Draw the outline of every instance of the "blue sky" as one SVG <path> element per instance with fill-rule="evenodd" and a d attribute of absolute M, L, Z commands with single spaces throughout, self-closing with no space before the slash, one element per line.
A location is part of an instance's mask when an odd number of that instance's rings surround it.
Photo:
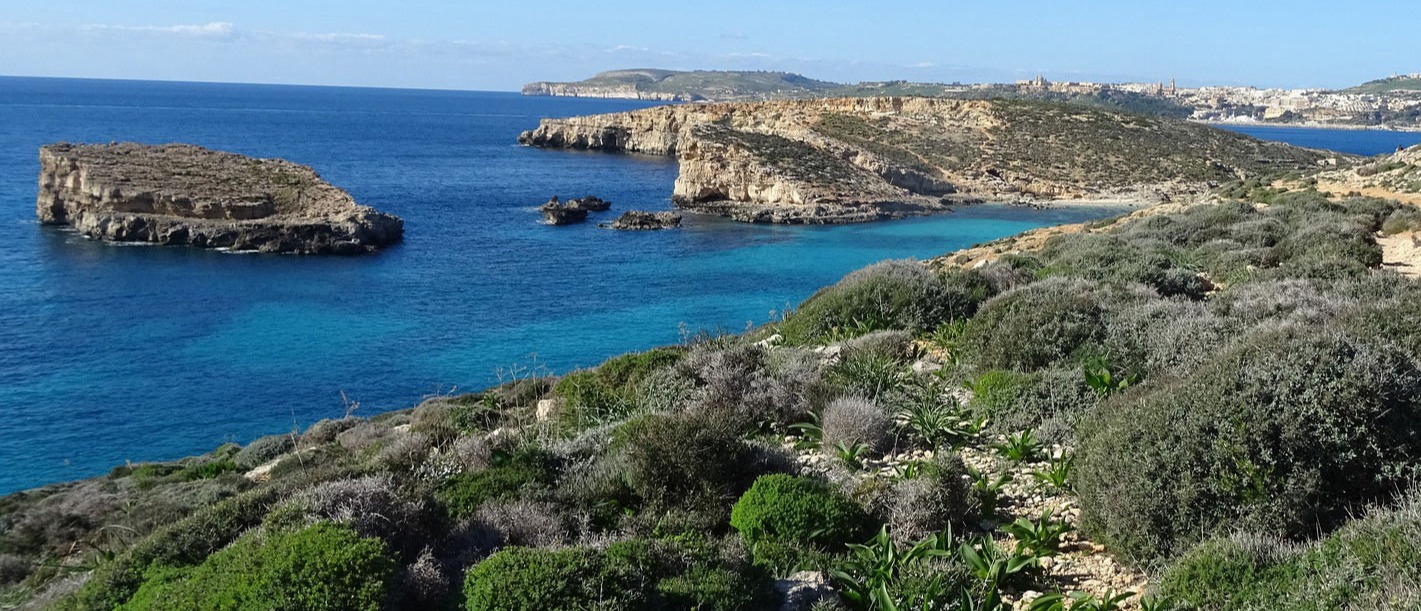
<path fill-rule="evenodd" d="M 1156 2 L 1152 0 L 881 0 L 877 1 L 735 0 L 690 3 L 611 0 L 498 2 L 433 0 L 315 2 L 311 0 L 5 0 L 0 6 L 0 74 L 23 75 L 512 90 L 532 80 L 577 80 L 602 70 L 627 67 L 788 70 L 827 80 L 1009 81 L 1042 73 L 1052 80 L 1178 80 L 1182 84 L 1247 84 L 1289 87 L 1338 87 L 1400 72 L 1421 72 L 1421 45 L 1416 42 L 1421 3 L 1413 0 L 1337 0 Z"/>

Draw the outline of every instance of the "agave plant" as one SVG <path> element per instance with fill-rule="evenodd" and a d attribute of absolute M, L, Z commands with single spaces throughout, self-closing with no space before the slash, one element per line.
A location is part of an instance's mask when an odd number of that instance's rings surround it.
<path fill-rule="evenodd" d="M 896 611 L 910 609 L 926 611 L 945 609 L 951 593 L 942 576 L 933 576 L 927 584 L 914 584 L 914 594 L 904 594 L 898 587 L 898 580 L 906 568 L 926 561 L 949 558 L 954 554 L 951 548 L 953 537 L 950 530 L 926 538 L 907 548 L 896 546 L 884 526 L 873 539 L 866 543 L 848 545 L 850 558 L 831 570 L 830 575 L 839 586 L 841 596 L 848 602 L 858 608 L 874 611 Z"/>
<path fill-rule="evenodd" d="M 1116 593 L 1112 590 L 1107 590 L 1105 594 L 1100 596 L 1085 592 L 1074 592 L 1069 595 L 1054 593 L 1044 595 L 1035 599 L 1029 607 L 1027 611 L 1118 611 L 1121 607 L 1121 603 L 1135 596 L 1134 592 Z"/>
<path fill-rule="evenodd" d="M 1032 472 L 1032 477 L 1042 483 L 1061 491 L 1070 490 L 1070 477 L 1073 465 L 1073 456 L 1063 454 L 1051 460 L 1047 466 Z"/>
<path fill-rule="evenodd" d="M 858 442 L 851 444 L 841 441 L 835 447 L 837 456 L 845 465 L 854 470 L 862 470 L 864 467 L 863 457 L 870 449 L 868 445 L 862 442 Z"/>
<path fill-rule="evenodd" d="M 1013 477 L 1009 472 L 1000 474 L 994 478 L 988 473 L 968 467 L 967 471 L 972 480 L 972 490 L 980 505 L 980 511 L 983 516 L 990 517 L 995 515 L 1001 489 L 1008 483 L 1012 481 Z"/>
<path fill-rule="evenodd" d="M 809 412 L 809 422 L 799 423 L 790 425 L 789 428 L 798 432 L 800 438 L 796 443 L 796 449 L 817 449 L 821 447 L 823 442 L 823 432 L 820 417 L 816 412 Z"/>
<path fill-rule="evenodd" d="M 1051 518 L 1050 509 L 1042 513 L 1040 520 L 1035 522 L 1022 518 L 1000 528 L 1010 534 L 1018 540 L 1018 549 L 1023 549 L 1032 556 L 1038 558 L 1054 555 L 1060 551 L 1062 537 L 1074 529 L 1063 521 L 1056 521 Z"/>
<path fill-rule="evenodd" d="M 982 538 L 976 546 L 966 542 L 960 546 L 958 555 L 967 567 L 991 590 L 998 590 L 1016 575 L 1038 565 L 1038 558 L 1022 553 L 1018 550 L 1008 553 L 999 546 L 990 538 Z"/>
<path fill-rule="evenodd" d="M 1003 443 L 993 444 L 992 448 L 996 449 L 1001 455 L 1011 460 L 1019 462 L 1030 461 L 1039 454 L 1042 446 L 1032 431 L 1028 430 L 1012 435 L 1008 435 Z"/>

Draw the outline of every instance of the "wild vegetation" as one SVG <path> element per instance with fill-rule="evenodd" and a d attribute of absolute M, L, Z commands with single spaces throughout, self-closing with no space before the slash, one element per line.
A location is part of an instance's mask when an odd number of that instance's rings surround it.
<path fill-rule="evenodd" d="M 1268 203 L 1229 201 L 1099 224 L 1091 233 L 1057 235 L 1040 252 L 1007 256 L 973 269 L 934 269 L 915 261 L 888 261 L 852 273 L 762 329 L 624 356 L 556 379 L 533 375 L 476 394 L 433 398 L 406 412 L 322 421 L 305 430 L 170 463 L 123 466 L 105 477 L 15 494 L 0 500 L 0 602 L 60 609 L 780 609 L 1116 609 L 1415 609 L 1421 602 L 1421 516 L 1412 487 L 1421 464 L 1421 285 L 1383 269 L 1375 235 L 1408 214 L 1394 202 L 1300 192 L 1272 194 Z M 1072 580 L 1061 566 L 1103 555 L 1152 581 L 1146 590 Z"/>

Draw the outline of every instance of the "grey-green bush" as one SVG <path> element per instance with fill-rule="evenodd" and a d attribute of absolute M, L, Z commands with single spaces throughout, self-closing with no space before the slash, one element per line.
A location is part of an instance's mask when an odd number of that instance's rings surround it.
<path fill-rule="evenodd" d="M 896 425 L 891 414 L 876 401 L 864 397 L 851 396 L 834 399 L 825 407 L 821 416 L 822 440 L 824 450 L 832 454 L 840 444 L 850 447 L 862 443 L 874 452 L 881 453 L 891 449 L 894 443 Z"/>
<path fill-rule="evenodd" d="M 290 451 L 295 445 L 294 435 L 284 434 L 261 437 L 248 444 L 233 457 L 233 462 L 239 470 L 248 471 L 269 462 Z"/>
<path fill-rule="evenodd" d="M 850 336 L 883 329 L 901 329 L 917 332 L 928 331 L 951 319 L 970 316 L 984 295 L 981 287 L 959 279 L 947 283 L 940 275 L 914 260 L 896 260 L 881 262 L 852 272 L 833 286 L 820 290 L 803 303 L 779 325 L 779 331 L 790 345 L 820 342 L 833 335 Z"/>
<path fill-rule="evenodd" d="M 983 368 L 1034 370 L 1068 357 L 1079 348 L 1099 339 L 1104 332 L 1098 284 L 1074 278 L 1054 277 L 1002 294 L 986 302 L 968 323 L 964 337 L 964 343 L 968 351 L 976 356 L 976 366 Z"/>
<path fill-rule="evenodd" d="M 1421 605 L 1421 503 L 1414 495 L 1393 508 L 1376 509 L 1317 542 L 1305 544 L 1288 543 L 1268 536 L 1234 535 L 1206 541 L 1186 553 L 1163 573 L 1158 585 L 1160 592 L 1204 610 L 1255 611 L 1295 611 L 1325 609 L 1411 610 Z"/>
<path fill-rule="evenodd" d="M 1402 490 L 1416 474 L 1421 445 L 1421 375 L 1412 359 L 1391 347 L 1372 345 L 1342 334 L 1307 328 L 1284 328 L 1250 336 L 1186 380 L 1148 385 L 1115 397 L 1085 423 L 1075 476 L 1086 528 L 1101 541 L 1141 562 L 1167 558 L 1209 535 L 1239 527 L 1296 538 L 1335 527 L 1352 511 Z"/>

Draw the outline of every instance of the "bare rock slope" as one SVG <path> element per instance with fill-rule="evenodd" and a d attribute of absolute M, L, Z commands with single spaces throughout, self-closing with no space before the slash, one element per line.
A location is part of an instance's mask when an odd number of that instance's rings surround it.
<path fill-rule="evenodd" d="M 961 200 L 1122 199 L 1149 203 L 1206 193 L 1224 182 L 1272 170 L 1307 170 L 1327 163 L 1330 154 L 1256 139 L 1231 132 L 1177 120 L 1057 104 L 1022 101 L 881 97 L 666 106 L 622 113 L 543 120 L 537 129 L 523 133 L 518 141 L 529 146 L 616 151 L 677 156 L 681 167 L 672 198 L 681 207 L 752 222 L 820 223 L 864 221 L 935 212 Z"/>
<path fill-rule="evenodd" d="M 347 192 L 322 180 L 312 168 L 279 159 L 258 159 L 181 144 L 155 146 L 131 143 L 93 145 L 60 143 L 41 148 L 41 166 L 37 214 L 43 224 L 67 224 L 93 239 L 261 251 L 318 254 L 351 254 L 368 252 L 402 240 L 403 220 L 357 204 Z"/>

